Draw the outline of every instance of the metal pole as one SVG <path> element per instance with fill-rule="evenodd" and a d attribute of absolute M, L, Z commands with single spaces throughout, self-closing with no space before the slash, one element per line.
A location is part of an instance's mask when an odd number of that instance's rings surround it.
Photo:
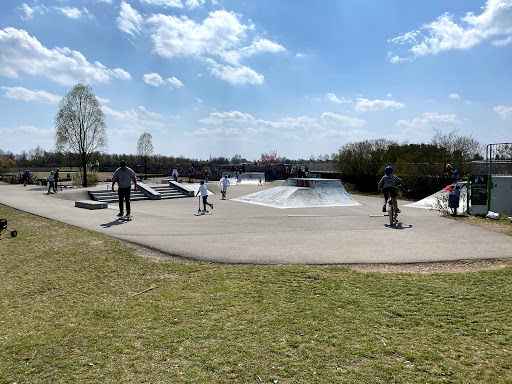
<path fill-rule="evenodd" d="M 467 190 L 466 202 L 467 208 L 467 213 L 470 214 L 470 200 L 471 180 L 471 176 L 469 173 L 467 176 L 467 186 L 466 184 Z"/>
<path fill-rule="evenodd" d="M 491 209 L 491 199 L 492 181 L 492 176 L 490 173 L 488 176 L 488 193 L 487 210 L 490 211 Z"/>

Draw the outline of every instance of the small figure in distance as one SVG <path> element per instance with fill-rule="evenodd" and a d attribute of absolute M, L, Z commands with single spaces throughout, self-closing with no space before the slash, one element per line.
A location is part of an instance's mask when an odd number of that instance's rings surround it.
<path fill-rule="evenodd" d="M 54 176 L 55 172 L 53 171 L 51 171 L 49 177 L 48 176 L 48 181 L 49 187 L 48 185 L 48 190 L 47 194 L 53 193 L 56 191 L 55 186 L 54 179 L 55 181 Z M 53 189 L 53 192 L 51 192 L 51 189 Z"/>
<path fill-rule="evenodd" d="M 126 216 L 131 216 L 130 203 L 131 182 L 133 181 L 134 185 L 134 192 L 138 191 L 137 190 L 137 185 L 136 174 L 131 168 L 127 167 L 127 164 L 125 160 L 120 160 L 120 166 L 114 173 L 112 179 L 112 190 L 114 193 L 114 186 L 116 182 L 118 183 L 119 211 L 118 217 L 122 217 L 124 212 L 123 207 L 123 201 L 126 200 Z"/>
<path fill-rule="evenodd" d="M 378 184 L 378 191 L 383 190 L 384 194 L 384 204 L 382 210 L 384 212 L 386 212 L 386 204 L 390 195 L 393 200 L 393 203 L 396 213 L 400 213 L 401 212 L 398 208 L 396 197 L 397 196 L 396 191 L 396 184 L 400 185 L 404 185 L 403 180 L 397 176 L 393 174 L 393 169 L 390 165 L 385 168 L 385 175 L 381 179 Z"/>
<path fill-rule="evenodd" d="M 58 182 L 60 181 L 59 168 L 57 168 L 54 175 L 54 183 L 55 191 L 58 192 Z"/>
<path fill-rule="evenodd" d="M 188 173 L 189 181 L 187 182 L 192 183 L 193 178 L 194 174 L 194 169 L 192 165 L 189 169 Z"/>
<path fill-rule="evenodd" d="M 222 200 L 224 200 L 226 199 L 227 189 L 230 184 L 230 182 L 227 175 L 225 175 L 225 177 L 219 181 L 219 185 L 222 184 Z"/>
<path fill-rule="evenodd" d="M 178 174 L 179 176 L 177 166 L 175 166 L 173 170 L 172 175 L 174 179 L 175 182 L 177 182 Z"/>
<path fill-rule="evenodd" d="M 211 204 L 207 202 L 208 194 L 207 188 L 204 183 L 204 179 L 200 181 L 200 186 L 195 196 L 198 196 L 200 192 L 203 202 L 203 207 L 204 207 L 203 211 L 206 211 L 206 205 L 210 206 L 213 211 L 213 204 Z"/>
<path fill-rule="evenodd" d="M 29 170 L 27 170 L 23 173 L 22 177 L 24 186 L 25 188 L 27 184 L 30 177 L 30 173 Z"/>

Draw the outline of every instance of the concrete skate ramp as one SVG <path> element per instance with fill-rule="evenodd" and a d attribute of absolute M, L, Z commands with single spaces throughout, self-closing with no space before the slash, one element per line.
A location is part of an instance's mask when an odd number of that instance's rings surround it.
<path fill-rule="evenodd" d="M 442 210 L 449 211 L 448 205 L 448 201 L 449 191 L 443 189 L 423 199 L 411 204 L 403 205 L 406 207 L 429 209 L 441 211 Z M 466 211 L 467 205 L 467 192 L 466 183 L 456 183 L 460 188 L 460 198 L 458 211 L 462 213 Z"/>
<path fill-rule="evenodd" d="M 304 208 L 321 207 L 352 206 L 360 204 L 351 198 L 344 188 L 340 180 L 322 179 L 288 179 L 285 185 L 264 190 L 237 198 L 230 200 L 241 202 L 266 206 L 283 209 L 286 208 Z"/>

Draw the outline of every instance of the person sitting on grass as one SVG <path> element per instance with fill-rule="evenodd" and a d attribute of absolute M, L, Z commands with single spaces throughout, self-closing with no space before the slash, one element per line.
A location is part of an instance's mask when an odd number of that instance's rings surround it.
<path fill-rule="evenodd" d="M 382 210 L 384 212 L 386 212 L 386 204 L 390 195 L 393 200 L 394 209 L 396 213 L 402 212 L 398 208 L 396 197 L 397 196 L 396 191 L 396 184 L 400 185 L 404 185 L 403 180 L 397 176 L 393 174 L 393 169 L 390 165 L 385 168 L 385 175 L 381 179 L 378 184 L 378 191 L 383 190 L 384 194 L 384 204 Z"/>

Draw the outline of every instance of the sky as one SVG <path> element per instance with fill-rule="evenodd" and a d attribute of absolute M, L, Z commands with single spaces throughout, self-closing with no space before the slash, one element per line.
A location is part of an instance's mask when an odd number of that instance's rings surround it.
<path fill-rule="evenodd" d="M 430 142 L 435 130 L 447 133 L 457 129 L 459 135 L 471 136 L 484 144 L 512 141 L 512 0 L 437 0 L 421 1 L 397 0 L 108 0 L 1 0 L 0 5 L 0 150 L 18 153 L 38 147 L 54 150 L 55 119 L 61 99 L 79 82 L 90 85 L 103 110 L 107 127 L 109 153 L 136 153 L 137 139 L 146 132 L 152 135 L 155 154 L 190 157 L 200 159 L 222 156 L 230 158 L 236 154 L 253 161 L 271 150 L 292 160 L 334 154 L 344 143 L 380 138 L 412 143 Z"/>

